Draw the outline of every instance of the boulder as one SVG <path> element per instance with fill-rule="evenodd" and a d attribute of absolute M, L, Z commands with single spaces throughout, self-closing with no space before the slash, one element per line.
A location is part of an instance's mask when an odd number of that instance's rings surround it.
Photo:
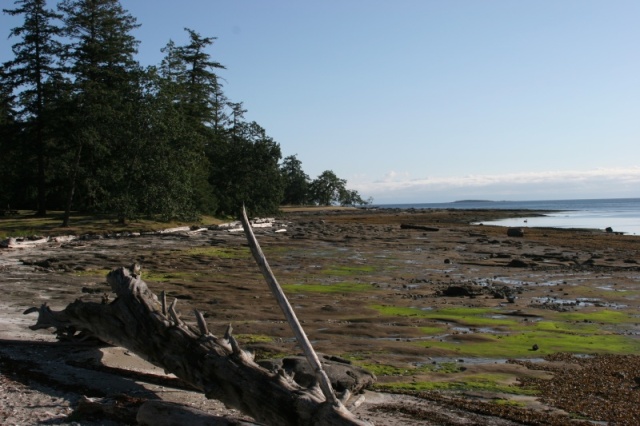
<path fill-rule="evenodd" d="M 507 231 L 507 236 L 512 237 L 524 237 L 524 230 L 521 228 L 508 228 Z"/>
<path fill-rule="evenodd" d="M 318 354 L 323 368 L 330 380 L 332 386 L 336 391 L 341 392 L 348 390 L 354 394 L 373 384 L 376 380 L 376 376 L 372 373 L 362 368 L 350 364 L 350 361 L 337 357 Z M 316 378 L 306 358 L 302 356 L 291 356 L 280 359 L 262 360 L 257 363 L 268 370 L 275 371 L 281 369 L 290 375 L 292 375 L 295 382 L 304 387 L 311 386 L 316 382 Z"/>

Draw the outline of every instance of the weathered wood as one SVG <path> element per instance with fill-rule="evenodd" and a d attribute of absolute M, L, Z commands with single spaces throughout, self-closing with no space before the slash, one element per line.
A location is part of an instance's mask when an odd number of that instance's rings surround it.
<path fill-rule="evenodd" d="M 410 229 L 421 230 L 431 232 L 435 232 L 439 231 L 439 228 L 422 225 L 406 224 L 401 224 L 400 227 L 402 229 Z"/>
<path fill-rule="evenodd" d="M 366 425 L 367 423 L 356 418 L 341 405 L 327 400 L 317 386 L 306 388 L 299 385 L 283 371 L 272 372 L 255 363 L 252 356 L 240 348 L 229 329 L 222 339 L 208 333 L 201 333 L 198 329 L 185 324 L 178 315 L 174 301 L 164 314 L 161 302 L 140 278 L 134 277 L 127 268 L 118 268 L 108 274 L 107 281 L 118 297 L 110 303 L 103 303 L 75 301 L 59 312 L 53 311 L 45 304 L 39 308 L 30 308 L 24 313 L 39 312 L 39 317 L 32 329 L 54 327 L 59 335 L 71 336 L 79 332 L 88 333 L 105 342 L 126 348 L 180 378 L 203 392 L 207 398 L 217 399 L 243 412 L 259 422 L 271 425 Z"/>
<path fill-rule="evenodd" d="M 272 293 L 276 299 L 308 361 L 314 373 L 324 395 L 327 401 L 339 408 L 342 404 L 335 395 L 331 386 L 329 379 L 323 369 L 318 357 L 313 348 L 296 316 L 294 311 L 284 293 L 270 267 L 252 230 L 251 226 L 247 217 L 245 207 L 243 206 L 241 220 L 252 254 L 258 265 Z"/>

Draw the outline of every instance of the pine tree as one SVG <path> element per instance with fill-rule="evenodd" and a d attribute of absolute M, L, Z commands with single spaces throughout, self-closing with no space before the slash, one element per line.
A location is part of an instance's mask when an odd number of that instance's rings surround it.
<path fill-rule="evenodd" d="M 112 157 L 117 154 L 118 147 L 126 143 L 127 127 L 122 125 L 130 118 L 125 115 L 132 111 L 131 102 L 139 97 L 138 80 L 141 71 L 133 56 L 137 53 L 138 41 L 130 34 L 138 25 L 135 18 L 122 8 L 118 0 L 63 0 L 58 9 L 64 14 L 65 34 L 70 41 L 65 58 L 69 73 L 72 77 L 76 107 L 75 125 L 69 138 L 73 143 L 69 149 L 75 153 L 69 171 L 69 187 L 63 225 L 68 225 L 71 207 L 79 180 L 83 181 L 83 208 L 104 209 L 109 203 L 109 199 L 122 176 L 121 168 L 126 166 Z"/>
<path fill-rule="evenodd" d="M 284 182 L 284 191 L 283 204 L 296 205 L 302 205 L 309 202 L 309 189 L 310 177 L 303 171 L 301 162 L 294 154 L 283 159 L 280 169 Z"/>
<path fill-rule="evenodd" d="M 228 118 L 226 111 L 227 99 L 222 89 L 221 79 L 216 72 L 226 67 L 213 60 L 207 50 L 215 41 L 215 37 L 203 37 L 193 30 L 185 29 L 190 37 L 188 43 L 179 47 L 171 40 L 163 50 L 165 56 L 159 68 L 159 73 L 163 80 L 160 94 L 172 98 L 174 103 L 174 112 L 181 115 L 190 132 L 184 135 L 181 149 L 188 147 L 195 151 L 206 153 L 206 158 L 202 158 L 194 170 L 194 200 L 197 207 L 201 212 L 212 213 L 217 209 L 218 203 L 214 196 L 214 189 L 210 182 L 210 163 L 218 146 L 226 137 Z"/>
<path fill-rule="evenodd" d="M 185 28 L 189 36 L 189 43 L 183 46 L 177 46 L 171 40 L 163 50 L 165 57 L 162 62 L 160 68 L 161 75 L 168 81 L 174 84 L 174 95 L 188 116 L 203 129 L 208 126 L 216 130 L 222 126 L 225 118 L 224 111 L 226 104 L 226 98 L 222 91 L 221 79 L 214 70 L 226 68 L 221 64 L 212 60 L 206 49 L 214 43 L 216 37 L 203 37 L 193 30 Z"/>
<path fill-rule="evenodd" d="M 47 146 L 47 133 L 50 123 L 45 112 L 49 95 L 46 90 L 48 83 L 53 80 L 60 79 L 61 69 L 59 62 L 62 47 L 58 39 L 62 30 L 54 24 L 61 16 L 47 9 L 45 0 L 15 0 L 16 9 L 3 9 L 4 13 L 14 16 L 20 15 L 24 17 L 23 25 L 11 30 L 10 35 L 20 40 L 12 46 L 14 59 L 5 63 L 2 75 L 2 85 L 8 87 L 15 92 L 19 92 L 18 105 L 21 120 L 24 126 L 25 146 L 25 153 L 31 153 L 36 159 L 37 215 L 46 215 L 47 176 L 46 171 L 49 155 L 49 146 Z"/>

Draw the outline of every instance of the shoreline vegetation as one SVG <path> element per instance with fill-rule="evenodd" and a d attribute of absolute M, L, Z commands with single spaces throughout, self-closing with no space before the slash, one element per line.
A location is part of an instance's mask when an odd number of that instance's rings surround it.
<path fill-rule="evenodd" d="M 640 364 L 637 322 L 640 237 L 581 230 L 527 228 L 523 237 L 509 237 L 503 227 L 471 224 L 514 215 L 530 216 L 532 211 L 442 209 L 308 208 L 285 208 L 272 227 L 256 228 L 257 238 L 316 350 L 345 359 L 376 374 L 378 380 L 355 413 L 378 424 L 397 425 L 439 418 L 446 424 L 463 424 L 471 419 L 478 424 L 511 425 L 534 418 L 533 424 L 567 424 L 571 421 L 602 421 L 631 425 L 640 423 L 640 401 L 635 380 Z M 0 306 L 0 317 L 8 324 L 22 324 L 14 332 L 26 340 L 51 336 L 28 331 L 22 311 L 42 299 L 58 310 L 79 297 L 85 300 L 99 299 L 106 291 L 105 276 L 109 270 L 136 261 L 142 265 L 142 277 L 153 292 L 165 291 L 186 316 L 195 309 L 203 313 L 211 331 L 218 334 L 231 323 L 240 343 L 260 360 L 299 352 L 255 267 L 243 235 L 212 227 L 201 232 L 86 239 L 46 245 L 37 249 L 0 250 L 4 281 L 5 305 Z M 2 360 L 19 358 L 17 345 L 7 344 L 0 351 Z M 61 228 L 39 228 L 33 224 L 21 232 L 55 232 Z M 107 219 L 88 225 L 88 232 L 97 232 Z M 125 370 L 133 359 L 124 355 L 118 362 Z M 0 225 L 31 219 L 2 218 Z M 50 374 L 51 366 L 42 366 L 43 374 Z M 161 399 L 174 397 L 160 391 Z M 132 229 L 152 224 L 131 224 Z M 202 401 L 200 394 L 188 400 Z"/>

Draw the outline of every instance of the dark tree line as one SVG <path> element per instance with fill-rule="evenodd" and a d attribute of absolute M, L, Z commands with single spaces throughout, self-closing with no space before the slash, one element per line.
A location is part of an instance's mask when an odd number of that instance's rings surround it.
<path fill-rule="evenodd" d="M 131 33 L 140 25 L 116 0 L 61 0 L 55 10 L 47 9 L 46 0 L 15 0 L 13 9 L 3 9 L 4 13 L 21 17 L 23 24 L 11 30 L 13 58 L 0 67 L 0 154 L 2 169 L 0 176 L 0 206 L 36 210 L 38 215 L 45 215 L 48 210 L 64 210 L 66 225 L 72 210 L 110 214 L 122 221 L 141 216 L 163 219 L 193 219 L 200 214 L 235 215 L 243 202 L 253 215 L 274 213 L 281 204 L 367 204 L 356 191 L 348 190 L 344 181 L 328 170 L 312 181 L 304 172 L 296 155 L 283 158 L 280 147 L 257 122 L 246 122 L 242 103 L 229 100 L 225 95 L 219 71 L 226 68 L 207 53 L 216 40 L 188 29 L 189 42 L 181 46 L 170 40 L 163 50 L 164 57 L 159 65 L 144 68 L 136 60 L 138 42 Z"/>

